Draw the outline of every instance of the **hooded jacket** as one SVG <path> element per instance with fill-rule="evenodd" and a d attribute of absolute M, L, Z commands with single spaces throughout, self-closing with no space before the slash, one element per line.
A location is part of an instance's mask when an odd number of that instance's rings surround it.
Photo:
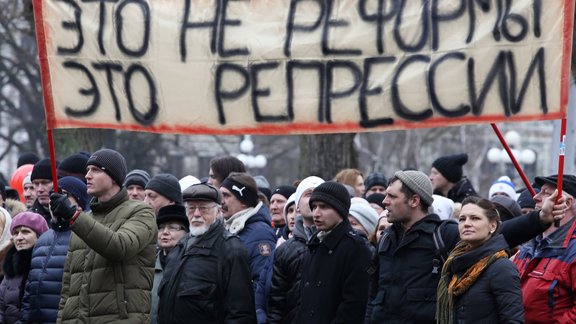
<path fill-rule="evenodd" d="M 32 249 L 18 251 L 13 246 L 9 251 L 4 261 L 3 268 L 5 276 L 0 284 L 0 323 L 9 324 L 16 323 L 19 317 L 24 288 L 26 279 L 30 270 L 30 265 Z"/>
<path fill-rule="evenodd" d="M 524 301 L 526 323 L 569 323 L 576 322 L 576 304 L 574 300 L 574 293 L 576 289 L 576 219 L 571 220 L 545 238 L 540 235 L 521 247 L 514 261 L 520 272 L 520 278 Z"/>
<path fill-rule="evenodd" d="M 300 301 L 301 264 L 307 249 L 306 244 L 306 237 L 301 218 L 303 216 L 297 216 L 293 236 L 276 249 L 273 265 L 273 271 L 269 296 L 268 301 L 268 308 L 267 323 L 271 324 L 278 323 L 291 323 L 295 315 L 297 307 Z"/>
<path fill-rule="evenodd" d="M 63 272 L 68 250 L 68 245 L 71 233 L 71 230 L 67 224 L 59 224 L 51 222 L 52 228 L 38 238 L 32 253 L 31 269 L 28 278 L 25 292 L 22 304 L 22 310 L 20 319 L 22 323 L 56 323 L 61 293 Z"/>
<path fill-rule="evenodd" d="M 107 323 L 112 322 L 133 323 L 150 322 L 151 292 L 154 270 L 157 235 L 157 227 L 155 217 L 151 208 L 143 202 L 128 199 L 127 190 L 124 188 L 108 201 L 103 202 L 93 199 L 91 203 L 91 211 L 87 213 L 82 212 L 71 227 L 73 232 L 70 239 L 68 256 L 65 263 L 58 317 L 58 323 Z"/>

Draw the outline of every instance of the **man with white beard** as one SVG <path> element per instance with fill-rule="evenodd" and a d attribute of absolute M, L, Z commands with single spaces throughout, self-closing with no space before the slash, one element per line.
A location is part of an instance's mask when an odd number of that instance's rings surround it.
<path fill-rule="evenodd" d="M 186 323 L 190 322 L 213 323 L 256 323 L 254 296 L 251 280 L 251 274 L 246 250 L 239 238 L 225 230 L 222 219 L 221 201 L 222 197 L 219 190 L 208 184 L 194 184 L 182 192 L 190 227 L 189 235 L 185 235 L 177 244 L 169 255 L 163 278 L 158 291 L 159 299 L 158 323 Z"/>

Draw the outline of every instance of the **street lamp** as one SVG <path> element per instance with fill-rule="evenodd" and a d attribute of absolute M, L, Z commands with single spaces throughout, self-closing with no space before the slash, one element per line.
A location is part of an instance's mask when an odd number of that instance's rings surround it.
<path fill-rule="evenodd" d="M 252 142 L 251 135 L 245 135 L 240 143 L 240 150 L 241 154 L 237 155 L 237 158 L 244 163 L 245 166 L 249 169 L 257 168 L 258 169 L 265 168 L 267 164 L 267 159 L 264 155 L 260 154 L 256 155 L 251 155 L 254 148 L 254 143 Z"/>
<path fill-rule="evenodd" d="M 520 164 L 529 165 L 533 165 L 536 161 L 536 154 L 534 150 L 528 149 L 521 149 L 521 137 L 519 133 L 515 131 L 508 131 L 504 136 L 506 141 L 510 147 L 513 155 Z M 489 150 L 487 153 L 487 157 L 488 161 L 492 163 L 496 163 L 502 165 L 507 165 L 507 170 L 509 170 L 510 165 L 512 162 L 508 154 L 505 149 L 499 148 L 489 148 Z M 512 179 L 515 172 L 509 172 L 508 176 Z"/>

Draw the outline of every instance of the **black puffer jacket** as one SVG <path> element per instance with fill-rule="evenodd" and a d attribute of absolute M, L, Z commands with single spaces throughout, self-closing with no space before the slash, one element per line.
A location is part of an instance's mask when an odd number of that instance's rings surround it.
<path fill-rule="evenodd" d="M 32 249 L 18 251 L 13 246 L 8 253 L 4 262 L 3 267 L 5 276 L 0 284 L 0 323 L 9 324 L 18 322 L 21 306 L 21 302 L 24 292 L 25 283 L 30 270 L 32 254 Z"/>
<path fill-rule="evenodd" d="M 295 315 L 296 309 L 300 299 L 301 264 L 306 249 L 306 238 L 303 227 L 301 216 L 298 215 L 294 229 L 293 237 L 289 239 L 276 249 L 275 254 L 270 292 L 269 291 L 267 322 L 270 324 L 279 323 L 291 323 Z"/>
<path fill-rule="evenodd" d="M 454 300 L 453 313 L 454 323 L 524 323 L 524 312 L 519 274 L 515 265 L 507 258 L 500 258 L 486 268 L 469 289 L 460 296 Z M 449 272 L 460 277 L 472 266 L 481 259 L 500 250 L 509 248 L 502 234 L 494 237 L 480 247 L 455 258 L 449 268 Z"/>
<path fill-rule="evenodd" d="M 435 214 L 430 214 L 413 225 L 410 230 L 405 233 L 400 229 L 401 224 L 395 224 L 386 230 L 380 241 L 377 251 L 377 259 L 375 263 L 377 269 L 371 291 L 367 312 L 366 323 L 435 323 L 436 301 L 436 293 L 442 265 L 437 254 L 433 238 L 433 233 L 442 220 Z M 503 223 L 501 232 L 510 246 L 515 246 L 527 241 L 546 229 L 539 221 L 539 210 L 524 216 L 515 218 Z M 445 244 L 447 251 L 451 251 L 459 240 L 458 226 L 454 223 L 445 227 L 441 236 Z"/>
<path fill-rule="evenodd" d="M 160 302 L 158 308 L 158 323 L 180 323 L 256 323 L 254 296 L 251 280 L 251 276 L 246 249 L 238 237 L 227 232 L 220 221 L 215 221 L 205 234 L 197 238 L 185 235 L 169 254 L 163 278 L 160 284 L 158 292 Z"/>

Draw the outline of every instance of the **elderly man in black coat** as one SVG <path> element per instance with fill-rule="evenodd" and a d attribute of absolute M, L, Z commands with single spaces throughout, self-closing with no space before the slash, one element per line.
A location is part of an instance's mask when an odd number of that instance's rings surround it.
<path fill-rule="evenodd" d="M 301 287 L 301 304 L 295 320 L 296 323 L 362 323 L 364 316 L 368 297 L 369 271 L 371 260 L 370 252 L 366 246 L 362 238 L 355 233 L 347 219 L 351 202 L 348 192 L 344 186 L 335 182 L 325 182 L 317 187 L 312 193 L 309 203 L 313 214 L 314 223 L 318 230 L 312 237 L 308 243 L 308 250 L 303 261 Z"/>

